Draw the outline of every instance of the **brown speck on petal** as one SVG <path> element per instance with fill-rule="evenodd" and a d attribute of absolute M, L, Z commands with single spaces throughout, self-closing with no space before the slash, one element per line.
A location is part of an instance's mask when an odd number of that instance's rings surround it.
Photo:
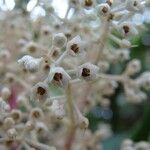
<path fill-rule="evenodd" d="M 91 0 L 85 0 L 85 6 L 88 7 L 92 6 L 93 5 L 93 1 Z"/>

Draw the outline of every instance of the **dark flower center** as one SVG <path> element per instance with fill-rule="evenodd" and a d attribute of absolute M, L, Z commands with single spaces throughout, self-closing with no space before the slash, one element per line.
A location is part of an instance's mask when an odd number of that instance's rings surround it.
<path fill-rule="evenodd" d="M 130 28 L 129 27 L 125 25 L 124 27 L 123 25 L 123 29 L 126 34 L 129 33 Z"/>
<path fill-rule="evenodd" d="M 40 95 L 44 95 L 46 91 L 43 87 L 38 87 L 37 89 L 37 93 Z"/>
<path fill-rule="evenodd" d="M 108 12 L 107 6 L 106 8 L 105 6 L 102 10 L 102 11 L 104 14 Z"/>
<path fill-rule="evenodd" d="M 72 46 L 71 44 L 71 49 L 74 53 L 78 53 L 79 52 L 79 48 L 77 44 L 73 44 Z"/>
<path fill-rule="evenodd" d="M 55 73 L 54 78 L 52 78 L 56 81 L 58 81 L 62 80 L 63 77 L 61 73 Z"/>
<path fill-rule="evenodd" d="M 85 77 L 91 76 L 90 75 L 90 69 L 84 68 L 83 68 L 82 72 L 82 76 Z"/>

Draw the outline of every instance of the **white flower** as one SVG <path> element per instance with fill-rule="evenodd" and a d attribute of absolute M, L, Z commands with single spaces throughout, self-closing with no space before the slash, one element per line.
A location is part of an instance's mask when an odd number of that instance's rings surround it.
<path fill-rule="evenodd" d="M 143 5 L 141 4 L 140 0 L 126 0 L 126 9 L 130 11 L 134 11 L 132 12 L 137 11 L 141 11 L 143 9 Z"/>
<path fill-rule="evenodd" d="M 24 67 L 26 69 L 32 72 L 34 72 L 38 70 L 43 59 L 44 58 L 33 58 L 32 56 L 26 55 L 24 56 L 20 59 L 19 58 L 18 63 Z"/>
<path fill-rule="evenodd" d="M 83 52 L 84 46 L 83 48 L 83 43 L 80 36 L 77 36 L 75 37 L 67 43 L 67 49 L 70 55 L 75 56 L 81 52 L 82 50 Z"/>
<path fill-rule="evenodd" d="M 119 28 L 119 30 L 123 36 L 137 35 L 138 33 L 137 29 L 134 27 L 134 25 L 129 22 L 124 22 L 120 24 L 118 30 Z"/>
<path fill-rule="evenodd" d="M 56 118 L 61 119 L 65 116 L 64 104 L 58 100 L 54 100 L 51 107 L 51 111 L 53 112 L 54 116 L 56 116 Z"/>
<path fill-rule="evenodd" d="M 101 3 L 103 4 L 100 4 L 96 7 L 97 11 L 97 15 L 100 17 L 107 17 L 108 16 L 110 12 L 110 8 L 109 4 L 105 3 Z"/>
<path fill-rule="evenodd" d="M 45 101 L 48 97 L 49 95 L 48 89 L 48 85 L 47 84 L 43 82 L 40 82 L 36 84 L 32 89 L 32 93 L 33 97 L 31 98 L 36 99 L 37 99 L 41 101 Z"/>
<path fill-rule="evenodd" d="M 53 42 L 54 46 L 59 47 L 57 48 L 62 48 L 66 45 L 67 39 L 65 35 L 63 34 L 65 33 L 58 33 L 56 34 L 55 34 L 53 38 Z"/>
<path fill-rule="evenodd" d="M 7 135 L 10 139 L 14 140 L 18 134 L 15 128 L 12 128 L 7 131 Z"/>
<path fill-rule="evenodd" d="M 52 67 L 50 70 L 48 77 L 48 83 L 53 83 L 54 84 L 62 87 L 66 87 L 68 85 L 69 81 L 70 79 L 71 81 L 71 78 L 62 67 Z"/>
<path fill-rule="evenodd" d="M 95 79 L 97 74 L 99 70 L 99 68 L 97 66 L 90 63 L 86 63 L 78 67 L 78 72 L 77 73 L 78 77 L 84 78 L 86 80 L 91 80 Z"/>

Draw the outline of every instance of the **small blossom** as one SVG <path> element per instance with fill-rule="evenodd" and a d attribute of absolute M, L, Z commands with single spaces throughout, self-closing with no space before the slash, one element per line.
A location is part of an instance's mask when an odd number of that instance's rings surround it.
<path fill-rule="evenodd" d="M 141 64 L 139 60 L 135 59 L 133 59 L 133 60 L 129 62 L 125 71 L 125 73 L 129 76 L 131 76 L 137 73 L 141 70 Z"/>
<path fill-rule="evenodd" d="M 97 66 L 90 63 L 86 63 L 78 67 L 78 74 L 76 74 L 80 77 L 84 78 L 86 80 L 91 80 L 95 79 L 97 74 L 99 70 L 99 68 Z"/>
<path fill-rule="evenodd" d="M 49 94 L 48 89 L 48 85 L 47 84 L 43 82 L 40 82 L 36 84 L 32 89 L 32 94 L 33 98 L 32 96 L 33 99 L 37 99 L 41 101 L 44 101 L 48 98 Z"/>
<path fill-rule="evenodd" d="M 77 36 L 75 37 L 67 43 L 67 49 L 70 55 L 73 56 L 77 56 L 77 54 L 79 54 L 82 50 L 83 52 L 83 43 L 80 36 Z"/>
<path fill-rule="evenodd" d="M 128 22 L 124 22 L 119 25 L 119 29 L 121 32 L 123 36 L 133 35 L 137 35 L 138 33 L 137 29 L 134 27 L 134 25 Z"/>
<path fill-rule="evenodd" d="M 56 34 L 55 34 L 53 38 L 53 42 L 54 46 L 59 47 L 57 48 L 62 48 L 66 45 L 67 39 L 65 35 L 63 34 L 65 33 L 58 33 Z"/>
<path fill-rule="evenodd" d="M 33 108 L 30 113 L 30 118 L 33 119 L 37 120 L 42 119 L 44 115 L 42 110 L 39 108 Z"/>
<path fill-rule="evenodd" d="M 15 121 L 12 119 L 14 118 L 9 117 L 5 118 L 4 123 L 5 130 L 6 129 L 12 128 L 15 124 Z"/>
<path fill-rule="evenodd" d="M 48 78 L 48 82 L 51 83 L 51 82 L 56 85 L 63 87 L 66 87 L 68 85 L 69 81 L 70 79 L 71 81 L 71 78 L 65 70 L 61 67 L 52 67 L 49 73 Z"/>
<path fill-rule="evenodd" d="M 7 131 L 7 136 L 11 139 L 13 140 L 17 138 L 16 137 L 18 134 L 15 128 L 12 128 Z"/>
<path fill-rule="evenodd" d="M 126 8 L 127 10 L 135 12 L 136 11 L 141 11 L 143 8 L 143 6 L 139 0 L 126 0 Z"/>
<path fill-rule="evenodd" d="M 11 95 L 11 92 L 9 88 L 5 87 L 4 87 L 1 92 L 1 95 L 4 100 L 8 100 Z"/>
<path fill-rule="evenodd" d="M 0 97 L 0 112 L 6 112 L 10 110 L 10 106 Z"/>
<path fill-rule="evenodd" d="M 106 3 L 101 3 L 103 4 L 99 4 L 97 7 L 97 15 L 100 17 L 107 17 L 109 15 L 110 11 L 110 6 Z"/>
<path fill-rule="evenodd" d="M 12 111 L 10 115 L 10 117 L 12 117 L 14 121 L 18 123 L 19 122 L 21 121 L 22 117 L 22 112 L 19 110 L 16 109 L 12 110 Z"/>

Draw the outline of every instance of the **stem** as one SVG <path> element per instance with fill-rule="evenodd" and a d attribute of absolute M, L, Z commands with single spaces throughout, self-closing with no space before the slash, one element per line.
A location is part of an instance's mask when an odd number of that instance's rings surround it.
<path fill-rule="evenodd" d="M 72 100 L 72 93 L 71 88 L 71 84 L 70 82 L 66 90 L 66 94 L 68 107 L 68 111 L 70 122 L 69 130 L 67 136 L 65 144 L 65 150 L 71 150 L 72 146 L 75 136 L 75 130 L 76 132 L 75 127 L 75 119 L 74 112 L 74 108 Z"/>
<path fill-rule="evenodd" d="M 66 50 L 57 60 L 55 63 L 57 65 L 59 65 L 66 56 L 68 54 Z"/>

